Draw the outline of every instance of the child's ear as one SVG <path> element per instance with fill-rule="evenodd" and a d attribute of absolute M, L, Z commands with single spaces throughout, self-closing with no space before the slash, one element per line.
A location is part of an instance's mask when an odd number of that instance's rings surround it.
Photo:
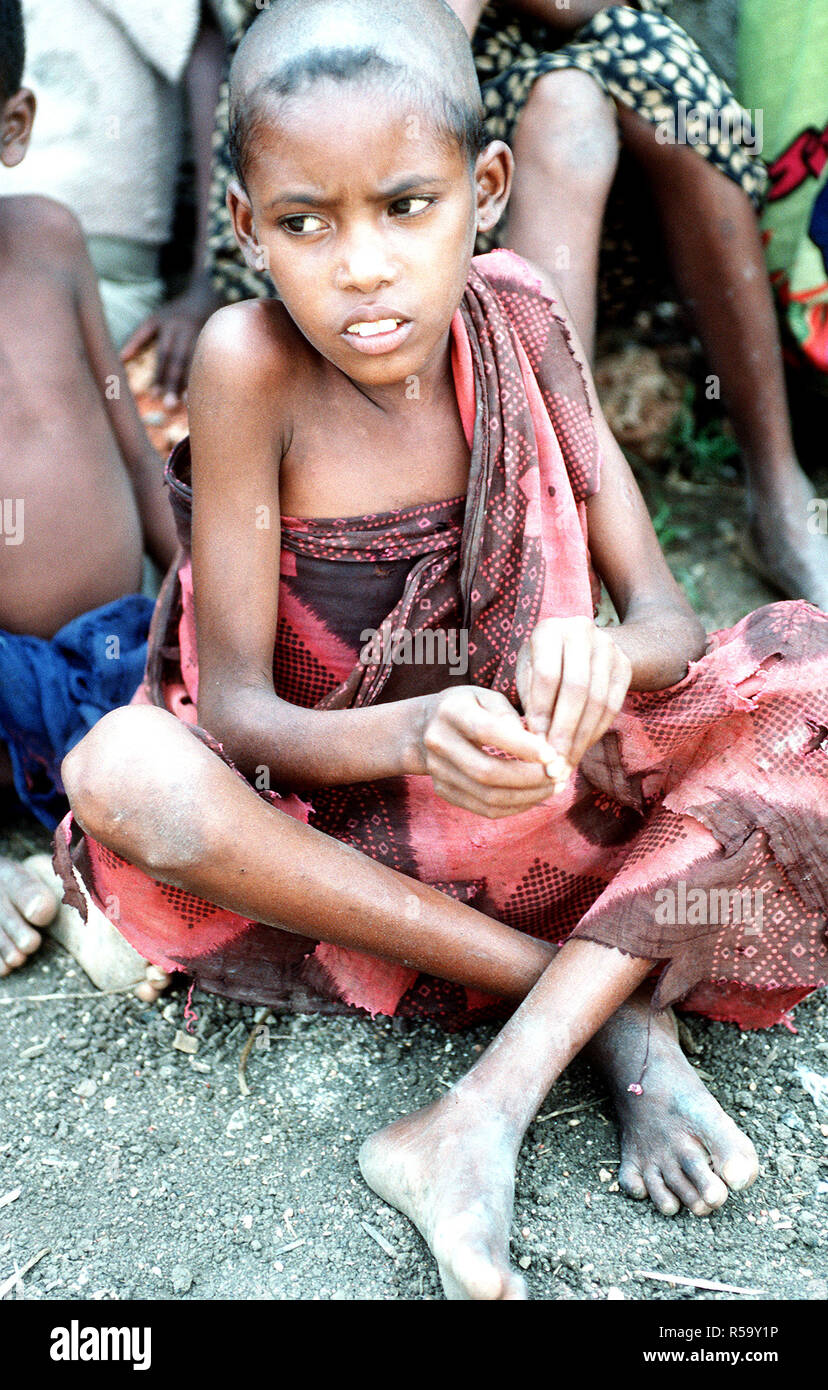
<path fill-rule="evenodd" d="M 508 201 L 511 185 L 514 163 L 511 151 L 502 141 L 493 141 L 479 154 L 475 168 L 475 178 L 477 205 L 477 229 L 481 232 L 491 231 L 499 220 Z"/>
<path fill-rule="evenodd" d="M 36 107 L 36 100 L 32 92 L 26 88 L 21 88 L 15 95 L 8 99 L 0 111 L 0 161 L 7 167 L 14 167 L 23 160 L 30 140 Z"/>
<path fill-rule="evenodd" d="M 268 269 L 266 249 L 259 245 L 255 229 L 251 202 L 246 192 L 240 183 L 234 179 L 228 185 L 226 201 L 233 225 L 234 233 L 247 265 L 254 270 L 263 271 Z"/>

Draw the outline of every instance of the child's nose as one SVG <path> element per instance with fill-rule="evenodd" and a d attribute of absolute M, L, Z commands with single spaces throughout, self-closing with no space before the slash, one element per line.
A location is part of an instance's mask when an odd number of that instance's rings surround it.
<path fill-rule="evenodd" d="M 355 289 L 363 293 L 369 293 L 384 285 L 391 284 L 395 278 L 395 270 L 384 239 L 377 231 L 366 230 L 352 236 L 344 249 L 337 274 L 337 289 Z"/>

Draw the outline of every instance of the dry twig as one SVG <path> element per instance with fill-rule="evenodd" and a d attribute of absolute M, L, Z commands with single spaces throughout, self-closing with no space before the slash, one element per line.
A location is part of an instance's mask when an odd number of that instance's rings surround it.
<path fill-rule="evenodd" d="M 0 1300 L 2 1300 L 11 1289 L 16 1285 L 22 1287 L 22 1279 L 42 1258 L 50 1252 L 49 1248 L 44 1248 L 34 1256 L 20 1269 L 15 1268 L 14 1274 L 8 1277 L 0 1286 Z"/>
<path fill-rule="evenodd" d="M 366 1232 L 390 1258 L 397 1259 L 397 1252 L 391 1244 L 380 1232 L 364 1219 L 361 1219 L 361 1224 Z"/>
<path fill-rule="evenodd" d="M 719 1282 L 714 1280 L 696 1279 L 684 1276 L 645 1270 L 634 1270 L 634 1274 L 640 1277 L 697 1288 L 744 1295 L 757 1295 L 768 1296 L 767 1291 L 756 1288 L 748 1288 Z"/>

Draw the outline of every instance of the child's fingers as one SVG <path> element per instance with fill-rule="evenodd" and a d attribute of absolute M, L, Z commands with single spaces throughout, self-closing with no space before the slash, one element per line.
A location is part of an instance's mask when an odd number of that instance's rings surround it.
<path fill-rule="evenodd" d="M 573 740 L 573 759 L 577 764 L 584 755 L 608 730 L 622 708 L 628 689 L 631 676 L 631 666 L 628 658 L 616 645 L 609 634 L 601 634 L 593 652 L 591 669 L 592 673 L 591 693 Z"/>
<path fill-rule="evenodd" d="M 437 760 L 452 766 L 470 782 L 483 788 L 487 787 L 514 790 L 545 788 L 548 794 L 550 790 L 550 781 L 541 762 L 500 758 L 485 753 L 475 744 L 469 741 L 458 729 L 449 726 L 441 729 L 429 744 L 429 772 Z"/>
<path fill-rule="evenodd" d="M 554 756 L 554 749 L 540 736 L 526 729 L 517 712 L 501 693 L 482 689 L 474 690 L 475 700 L 459 700 L 453 705 L 447 702 L 443 709 L 446 719 L 456 727 L 464 737 L 479 748 L 490 746 L 527 762 L 542 763 Z"/>
<path fill-rule="evenodd" d="M 147 347 L 158 335 L 160 324 L 157 315 L 151 315 L 137 328 L 124 345 L 120 354 L 122 362 L 127 363 Z"/>
<path fill-rule="evenodd" d="M 537 629 L 531 640 L 532 656 L 530 676 L 524 709 L 529 729 L 546 737 L 562 680 L 564 643 L 561 629 L 550 624 L 546 626 L 541 637 Z"/>
<path fill-rule="evenodd" d="M 614 712 L 610 713 L 608 707 L 614 662 L 613 648 L 610 641 L 598 640 L 593 649 L 590 666 L 590 685 L 580 718 L 572 738 L 571 755 L 573 763 L 577 764 L 591 745 L 603 734 L 614 716 Z"/>
<path fill-rule="evenodd" d="M 584 641 L 582 636 L 576 632 L 567 637 L 563 645 L 563 657 L 562 674 L 552 717 L 547 736 L 548 741 L 557 752 L 571 764 L 576 762 L 573 753 L 574 736 L 590 697 L 593 648 L 591 643 Z"/>
<path fill-rule="evenodd" d="M 430 771 L 435 793 L 448 802 L 487 818 L 494 819 L 518 814 L 548 800 L 557 793 L 546 778 L 541 786 L 522 788 L 513 788 L 491 785 L 484 785 L 464 774 L 462 770 L 449 761 L 436 757 L 431 760 Z"/>

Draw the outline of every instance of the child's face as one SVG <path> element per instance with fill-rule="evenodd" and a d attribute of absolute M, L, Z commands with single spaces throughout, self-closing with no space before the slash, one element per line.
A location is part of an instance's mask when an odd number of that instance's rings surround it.
<path fill-rule="evenodd" d="M 4 100 L 0 96 L 0 162 L 9 168 L 20 163 L 24 157 L 30 139 L 35 110 L 35 98 L 28 89 L 22 88 L 10 98 Z"/>
<path fill-rule="evenodd" d="M 463 293 L 477 230 L 493 227 L 508 196 L 512 156 L 503 144 L 490 145 L 472 170 L 463 151 L 431 130 L 426 117 L 391 106 L 373 88 L 343 87 L 321 78 L 307 92 L 281 103 L 277 121 L 268 121 L 266 110 L 256 130 L 246 175 L 249 197 L 235 184 L 228 198 L 238 240 L 250 264 L 266 268 L 288 312 L 313 346 L 349 377 L 365 385 L 393 385 L 419 373 L 445 351 L 449 324 Z"/>

